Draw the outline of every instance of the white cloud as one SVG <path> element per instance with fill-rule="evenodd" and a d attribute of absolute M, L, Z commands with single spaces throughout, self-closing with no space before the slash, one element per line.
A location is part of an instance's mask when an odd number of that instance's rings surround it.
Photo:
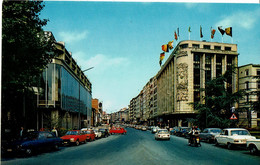
<path fill-rule="evenodd" d="M 231 15 L 227 15 L 223 16 L 223 19 L 216 23 L 216 26 L 221 26 L 225 27 L 232 26 L 237 26 L 248 30 L 253 28 L 260 18 L 260 9 L 253 11 L 242 11 L 235 13 L 234 13 Z"/>
<path fill-rule="evenodd" d="M 62 31 L 64 32 L 59 32 L 58 34 L 65 43 L 71 43 L 83 40 L 84 39 L 86 39 L 89 32 L 86 30 L 82 32 L 75 31 L 73 32 L 69 31 L 71 32 L 68 31 L 66 32 Z"/>

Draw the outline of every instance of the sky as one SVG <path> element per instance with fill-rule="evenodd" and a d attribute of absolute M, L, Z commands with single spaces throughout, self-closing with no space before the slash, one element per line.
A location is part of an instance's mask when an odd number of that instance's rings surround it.
<path fill-rule="evenodd" d="M 126 107 L 130 104 L 130 100 L 138 95 L 148 81 L 160 71 L 159 57 L 162 52 L 161 45 L 166 44 L 173 39 L 175 47 L 180 41 L 189 39 L 188 27 L 191 27 L 190 39 L 200 41 L 200 25 L 202 28 L 203 40 L 215 42 L 222 42 L 222 38 L 220 33 L 217 29 L 219 25 L 223 28 L 232 27 L 233 31 L 233 37 L 223 35 L 223 42 L 237 44 L 239 53 L 238 62 L 238 66 L 249 64 L 260 64 L 260 4 L 218 3 L 203 3 L 159 2 L 120 2 L 74 1 L 46 1 L 40 17 L 43 19 L 50 19 L 44 30 L 52 32 L 57 41 L 63 41 L 67 50 L 71 52 L 73 57 L 81 68 L 83 70 L 93 67 L 95 68 L 84 72 L 92 84 L 92 98 L 98 98 L 103 104 L 103 110 L 109 113 L 118 111 L 122 108 Z M 217 31 L 212 41 L 210 37 L 211 33 L 210 31 L 211 27 Z M 174 33 L 179 27 L 179 40 L 174 39 Z M 170 55 L 171 51 L 165 54 L 164 63 Z"/>

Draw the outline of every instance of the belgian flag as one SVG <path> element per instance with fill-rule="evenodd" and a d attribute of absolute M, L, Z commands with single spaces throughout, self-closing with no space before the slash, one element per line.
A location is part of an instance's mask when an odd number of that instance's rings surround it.
<path fill-rule="evenodd" d="M 168 44 L 164 44 L 166 45 L 162 45 L 162 50 L 165 52 L 169 52 Z"/>
<path fill-rule="evenodd" d="M 226 34 L 232 37 L 232 27 L 229 27 L 225 29 Z"/>

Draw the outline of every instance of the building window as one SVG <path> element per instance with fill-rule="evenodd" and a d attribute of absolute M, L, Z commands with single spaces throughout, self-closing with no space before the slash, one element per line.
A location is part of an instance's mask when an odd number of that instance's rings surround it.
<path fill-rule="evenodd" d="M 260 81 L 258 81 L 257 84 L 257 88 L 260 89 Z"/>
<path fill-rule="evenodd" d="M 214 49 L 217 50 L 221 50 L 221 46 L 214 46 Z"/>
<path fill-rule="evenodd" d="M 199 48 L 199 44 L 192 44 L 192 47 L 195 48 Z"/>
<path fill-rule="evenodd" d="M 194 54 L 194 62 L 200 62 L 200 55 L 198 54 Z"/>
<path fill-rule="evenodd" d="M 227 51 L 231 51 L 231 47 L 225 47 L 226 52 Z"/>
<path fill-rule="evenodd" d="M 247 92 L 246 97 L 246 101 L 248 104 L 249 100 L 249 94 Z"/>
<path fill-rule="evenodd" d="M 258 68 L 257 72 L 257 76 L 260 76 L 260 70 Z"/>
<path fill-rule="evenodd" d="M 245 70 L 245 75 L 248 76 L 249 74 L 249 70 L 247 70 L 249 69 Z"/>
<path fill-rule="evenodd" d="M 181 49 L 186 48 L 188 47 L 188 44 L 183 44 L 179 46 L 181 47 L 179 48 L 183 48 Z"/>
<path fill-rule="evenodd" d="M 210 49 L 210 45 L 204 45 L 203 48 L 206 49 Z"/>
<path fill-rule="evenodd" d="M 247 82 L 249 81 L 245 82 L 245 89 L 248 90 L 249 90 L 249 82 Z"/>

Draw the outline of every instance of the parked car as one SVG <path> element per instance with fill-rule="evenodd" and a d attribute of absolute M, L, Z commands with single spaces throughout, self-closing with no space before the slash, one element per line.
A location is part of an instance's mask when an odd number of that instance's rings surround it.
<path fill-rule="evenodd" d="M 215 142 L 215 136 L 220 134 L 222 130 L 219 128 L 207 128 L 205 129 L 200 133 L 200 137 L 202 141 L 205 141 L 209 143 L 214 142 Z"/>
<path fill-rule="evenodd" d="M 108 137 L 110 134 L 108 129 L 104 128 L 100 128 L 99 130 L 101 133 L 103 138 L 104 137 Z"/>
<path fill-rule="evenodd" d="M 254 140 L 247 140 L 247 148 L 250 152 L 251 154 L 255 154 L 259 153 L 260 147 L 260 139 L 256 139 Z"/>
<path fill-rule="evenodd" d="M 115 129 L 110 129 L 110 132 L 108 133 L 113 134 L 125 134 L 128 132 L 123 128 L 113 128 Z"/>
<path fill-rule="evenodd" d="M 92 129 L 83 129 L 85 128 L 81 129 L 82 133 L 86 135 L 86 140 L 89 141 L 94 141 L 95 139 L 95 135 L 96 137 L 94 130 Z"/>
<path fill-rule="evenodd" d="M 168 130 L 166 129 L 158 129 L 156 133 L 155 134 L 155 140 L 162 139 L 170 140 L 170 134 Z"/>
<path fill-rule="evenodd" d="M 62 143 L 62 139 L 58 137 L 56 137 L 53 133 L 49 132 L 37 131 L 27 132 L 20 140 L 9 142 L 5 143 L 7 144 L 2 144 L 2 150 L 4 150 L 4 153 L 14 153 L 21 154 L 19 153 L 26 154 L 28 157 L 37 151 L 45 149 L 51 149 L 58 150 Z"/>
<path fill-rule="evenodd" d="M 102 133 L 97 129 L 94 129 L 95 137 L 97 139 L 101 138 L 102 137 Z"/>
<path fill-rule="evenodd" d="M 216 139 L 215 144 L 218 145 L 227 145 L 228 150 L 229 149 L 232 149 L 233 146 L 238 146 L 238 145 L 246 147 L 246 144 L 247 140 L 252 140 L 257 139 L 253 136 L 251 136 L 248 130 L 241 128 L 226 128 L 225 130 L 224 128 L 220 134 L 215 136 Z"/>
<path fill-rule="evenodd" d="M 87 136 L 82 132 L 80 131 L 82 130 L 70 130 L 72 131 L 68 131 L 65 135 L 60 138 L 63 139 L 63 143 L 64 145 L 68 145 L 75 144 L 77 146 L 81 143 L 86 143 L 87 139 Z"/>
<path fill-rule="evenodd" d="M 180 136 L 184 137 L 186 133 L 187 134 L 191 129 L 190 127 L 178 127 L 176 130 L 175 136 L 176 134 L 176 136 Z"/>
<path fill-rule="evenodd" d="M 144 125 L 141 129 L 142 131 L 146 131 L 147 129 L 146 125 L 145 127 Z"/>
<path fill-rule="evenodd" d="M 171 135 L 175 135 L 177 130 L 178 130 L 178 127 L 175 127 L 170 129 L 170 133 Z"/>
<path fill-rule="evenodd" d="M 159 130 L 157 129 L 161 129 L 157 126 L 156 126 L 151 129 L 151 133 L 153 133 L 153 134 L 157 132 Z"/>

